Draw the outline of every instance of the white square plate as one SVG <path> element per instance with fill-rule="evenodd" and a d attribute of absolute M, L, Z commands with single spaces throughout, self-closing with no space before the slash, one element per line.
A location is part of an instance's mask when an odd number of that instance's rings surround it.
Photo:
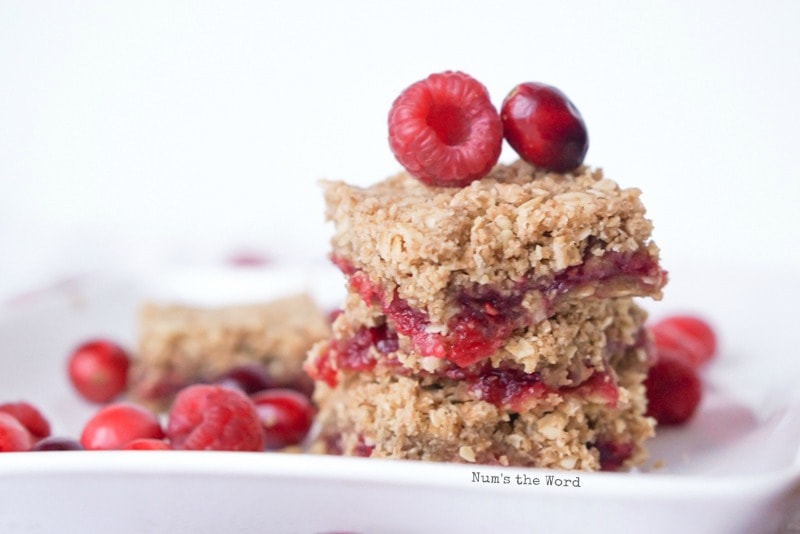
<path fill-rule="evenodd" d="M 685 427 L 661 430 L 650 446 L 652 460 L 662 460 L 666 467 L 631 473 L 582 473 L 267 453 L 141 451 L 9 453 L 0 455 L 0 532 L 357 532 L 361 533 L 458 532 L 530 533 L 535 532 L 770 532 L 788 529 L 786 515 L 800 488 L 800 399 L 796 386 L 800 368 L 793 339 L 791 277 L 771 274 L 694 269 L 674 269 L 665 302 L 649 306 L 655 316 L 675 311 L 699 311 L 714 321 L 722 339 L 720 354 L 704 373 L 705 396 L 698 415 Z M 105 276 L 79 279 L 0 307 L 0 401 L 27 400 L 41 408 L 59 435 L 75 436 L 96 408 L 81 401 L 69 386 L 64 365 L 70 350 L 86 338 L 105 335 L 133 347 L 136 309 L 145 297 L 209 305 L 266 299 L 301 290 L 310 291 L 323 306 L 334 306 L 342 294 L 342 279 L 330 267 L 263 269 L 198 269 L 166 272 L 156 277 Z M 541 479 L 538 486 L 516 484 L 524 476 Z M 580 487 L 556 486 L 556 480 L 579 480 Z M 483 482 L 481 475 L 497 475 L 500 483 Z"/>

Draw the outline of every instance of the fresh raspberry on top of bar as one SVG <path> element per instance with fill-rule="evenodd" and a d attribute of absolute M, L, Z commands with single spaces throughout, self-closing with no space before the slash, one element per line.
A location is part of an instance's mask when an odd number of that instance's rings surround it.
<path fill-rule="evenodd" d="M 431 75 L 427 78 L 411 85 L 395 100 L 389 115 L 389 140 L 391 149 L 398 160 L 412 175 L 428 185 L 461 187 L 486 175 L 497 162 L 501 152 L 503 136 L 503 129 L 499 114 L 491 102 L 485 87 L 476 80 L 465 73 L 448 71 Z"/>

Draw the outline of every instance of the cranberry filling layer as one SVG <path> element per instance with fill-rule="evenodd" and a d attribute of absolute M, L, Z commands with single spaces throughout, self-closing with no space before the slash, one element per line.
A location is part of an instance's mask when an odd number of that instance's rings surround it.
<path fill-rule="evenodd" d="M 487 285 L 465 288 L 455 297 L 460 309 L 448 322 L 446 335 L 431 328 L 431 321 L 426 312 L 415 308 L 395 293 L 387 294 L 364 273 L 342 258 L 333 256 L 332 261 L 348 276 L 350 286 L 369 304 L 378 303 L 383 313 L 391 319 L 397 332 L 409 337 L 416 352 L 421 355 L 447 359 L 464 368 L 495 353 L 515 330 L 535 323 L 538 317 L 549 316 L 561 296 L 572 290 L 597 284 L 596 295 L 605 297 L 614 292 L 607 289 L 622 283 L 645 295 L 658 290 L 666 283 L 666 273 L 659 268 L 655 260 L 645 250 L 629 254 L 609 252 L 602 256 L 589 255 L 582 264 L 571 267 L 547 279 L 529 277 L 504 290 Z M 525 295 L 533 291 L 539 292 L 544 303 L 543 314 L 533 313 L 521 306 Z"/>
<path fill-rule="evenodd" d="M 623 466 L 624 462 L 632 456 L 634 448 L 633 444 L 629 442 L 621 442 L 608 440 L 601 438 L 593 445 L 598 450 L 600 462 L 600 467 L 602 471 L 617 471 Z"/>
<path fill-rule="evenodd" d="M 464 368 L 449 364 L 433 373 L 422 371 L 423 376 L 436 376 L 464 383 L 474 398 L 516 411 L 523 411 L 526 403 L 542 399 L 552 394 L 563 396 L 573 395 L 610 407 L 616 406 L 619 394 L 616 383 L 609 373 L 597 370 L 586 380 L 575 386 L 553 388 L 546 385 L 538 373 L 527 373 L 522 369 L 509 364 L 503 364 L 494 368 L 489 362 Z M 373 369 L 378 362 L 371 348 L 384 355 L 380 360 L 382 366 L 396 367 L 397 374 L 410 373 L 390 354 L 398 350 L 398 339 L 396 333 L 385 325 L 374 327 L 362 327 L 349 339 L 332 342 L 306 367 L 307 371 L 314 379 L 323 381 L 333 388 L 337 383 L 337 370 L 361 371 Z"/>
<path fill-rule="evenodd" d="M 306 366 L 307 373 L 316 380 L 322 380 L 331 387 L 335 387 L 337 380 L 336 375 L 338 369 L 344 369 L 360 371 L 375 368 L 376 361 L 371 352 L 372 347 L 384 354 L 389 354 L 398 350 L 398 338 L 396 332 L 390 329 L 387 324 L 373 327 L 362 327 L 350 338 L 346 340 L 335 340 L 330 342 L 320 355 Z"/>
<path fill-rule="evenodd" d="M 524 411 L 526 403 L 543 399 L 549 395 L 566 396 L 574 396 L 611 407 L 615 407 L 619 397 L 618 388 L 612 376 L 604 372 L 595 372 L 589 379 L 578 385 L 552 388 L 543 383 L 538 373 L 526 373 L 521 369 L 503 365 L 495 368 L 488 363 L 468 371 L 454 367 L 442 374 L 448 378 L 466 383 L 470 392 L 475 398 L 489 402 L 499 407 L 507 407 L 513 411 Z"/>

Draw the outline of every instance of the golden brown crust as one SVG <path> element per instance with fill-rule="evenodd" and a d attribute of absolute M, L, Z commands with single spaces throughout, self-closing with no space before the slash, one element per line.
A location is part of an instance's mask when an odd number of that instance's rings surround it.
<path fill-rule="evenodd" d="M 327 318 L 308 295 L 302 294 L 260 304 L 209 309 L 176 305 L 146 304 L 140 309 L 138 350 L 131 373 L 131 394 L 142 401 L 160 401 L 186 384 L 213 379 L 235 366 L 254 363 L 263 365 L 268 376 L 277 383 L 289 384 L 305 378 L 302 365 L 310 345 L 330 335 L 330 329 Z"/>
<path fill-rule="evenodd" d="M 497 165 L 490 175 L 463 188 L 430 187 L 405 174 L 398 175 L 364 189 L 338 182 L 326 182 L 327 215 L 336 228 L 332 241 L 334 255 L 366 273 L 372 281 L 389 292 L 394 290 L 414 308 L 424 309 L 434 323 L 445 324 L 455 289 L 477 284 L 505 287 L 531 276 L 544 279 L 583 262 L 584 258 L 599 257 L 609 253 L 645 254 L 657 262 L 659 249 L 649 240 L 652 226 L 639 199 L 640 190 L 622 189 L 614 182 L 604 178 L 600 170 L 581 167 L 572 174 L 547 174 L 521 161 L 511 165 Z M 649 288 L 621 284 L 606 296 L 650 295 L 659 299 L 661 282 L 655 279 Z"/>

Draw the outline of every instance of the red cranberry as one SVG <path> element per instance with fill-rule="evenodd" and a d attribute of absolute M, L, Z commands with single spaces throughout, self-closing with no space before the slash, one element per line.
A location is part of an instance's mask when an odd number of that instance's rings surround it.
<path fill-rule="evenodd" d="M 717 340 L 716 335 L 709 323 L 698 317 L 686 315 L 677 315 L 662 319 L 650 327 L 656 348 L 662 352 L 668 352 L 677 357 L 681 358 L 694 367 L 698 367 L 710 361 L 715 355 L 717 348 Z"/>
<path fill-rule="evenodd" d="M 68 361 L 68 374 L 71 382 L 80 395 L 90 402 L 101 403 L 109 402 L 119 395 L 125 389 L 127 381 L 127 374 L 130 360 L 126 352 L 118 345 L 112 341 L 98 339 L 90 341 L 79 346 L 71 355 Z"/>
<path fill-rule="evenodd" d="M 103 407 L 85 425 L 80 438 L 80 443 L 87 449 L 93 450 L 104 449 L 120 449 L 135 439 L 146 438 L 161 439 L 165 435 L 155 414 L 141 406 L 129 403 L 117 403 Z"/>
<path fill-rule="evenodd" d="M 253 402 L 240 390 L 213 385 L 192 385 L 180 391 L 170 410 L 167 430 L 167 434 L 173 449 L 204 450 L 254 451 L 264 450 L 264 439 L 262 427 Z"/>
<path fill-rule="evenodd" d="M 504 100 L 501 110 L 505 138 L 522 159 L 538 167 L 555 172 L 567 172 L 581 165 L 588 149 L 588 136 L 584 122 L 576 107 L 561 91 L 553 87 L 539 83 L 530 82 L 521 84 L 514 88 Z"/>
<path fill-rule="evenodd" d="M 234 368 L 223 374 L 216 382 L 218 385 L 238 388 L 246 394 L 250 395 L 269 388 L 273 386 L 262 365 L 256 364 L 245 364 Z"/>
<path fill-rule="evenodd" d="M 123 450 L 170 450 L 170 447 L 168 443 L 162 439 L 146 438 L 142 438 L 131 441 L 122 447 Z"/>
<path fill-rule="evenodd" d="M 502 124 L 484 86 L 464 73 L 448 71 L 430 76 L 409 86 L 394 102 L 389 115 L 389 142 L 394 155 L 410 174 L 429 185 L 461 187 L 486 175 L 497 162 L 502 148 Z"/>
<path fill-rule="evenodd" d="M 33 443 L 31 435 L 22 423 L 13 416 L 4 412 L 0 412 L 0 452 L 20 452 L 30 450 Z"/>
<path fill-rule="evenodd" d="M 49 436 L 39 441 L 33 446 L 32 451 L 57 451 L 80 450 L 84 450 L 84 447 L 77 441 L 71 438 L 67 438 L 58 436 Z"/>
<path fill-rule="evenodd" d="M 23 424 L 30 433 L 34 440 L 40 440 L 50 435 L 50 424 L 37 408 L 27 402 L 21 401 L 19 402 L 7 403 L 0 405 L 0 412 L 4 412 L 13 416 Z"/>
<path fill-rule="evenodd" d="M 695 369 L 682 360 L 665 353 L 659 353 L 657 361 L 650 370 L 645 381 L 648 403 L 647 415 L 654 417 L 660 425 L 679 425 L 688 421 L 695 412 L 701 400 L 702 394 L 702 385 Z"/>
<path fill-rule="evenodd" d="M 312 423 L 314 410 L 313 406 L 307 397 L 293 390 L 285 389 L 274 389 L 258 393 L 252 397 L 259 418 L 264 429 L 266 449 L 279 449 L 284 447 L 301 443 L 308 433 Z"/>

